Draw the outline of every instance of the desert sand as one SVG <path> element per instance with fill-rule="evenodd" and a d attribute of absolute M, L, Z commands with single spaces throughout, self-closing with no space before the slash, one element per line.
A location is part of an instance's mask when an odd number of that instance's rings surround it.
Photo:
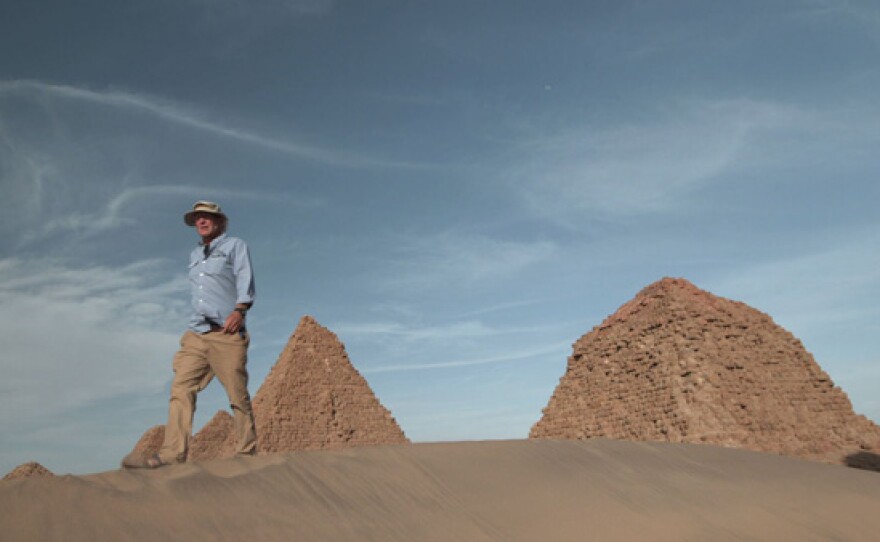
<path fill-rule="evenodd" d="M 655 541 L 792 540 L 830 540 L 877 541 L 880 528 L 880 473 L 764 453 L 706 445 L 592 439 L 580 441 L 532 440 L 420 444 L 313 451 L 188 463 L 155 470 L 115 471 L 84 476 L 61 476 L 0 482 L 0 539 L 8 541 L 62 540 L 69 541 L 120 540 L 378 541 L 516 541 L 651 540 Z"/>

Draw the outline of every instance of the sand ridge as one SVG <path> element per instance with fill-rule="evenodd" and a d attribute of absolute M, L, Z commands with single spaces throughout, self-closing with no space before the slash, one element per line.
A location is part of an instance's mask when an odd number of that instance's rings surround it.
<path fill-rule="evenodd" d="M 594 439 L 586 441 L 529 440 L 423 444 L 301 452 L 183 464 L 156 471 L 116 471 L 81 477 L 67 476 L 0 483 L 0 520 L 5 540 L 154 540 L 461 541 L 703 540 L 875 540 L 880 527 L 880 474 L 757 452 L 703 445 Z"/>

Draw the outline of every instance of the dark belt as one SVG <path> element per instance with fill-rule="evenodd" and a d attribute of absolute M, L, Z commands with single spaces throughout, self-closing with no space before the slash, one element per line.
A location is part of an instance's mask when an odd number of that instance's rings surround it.
<path fill-rule="evenodd" d="M 204 333 L 223 332 L 224 328 L 214 322 L 210 321 L 208 322 L 210 329 Z M 245 326 L 242 326 L 237 333 L 243 334 L 247 332 Z"/>

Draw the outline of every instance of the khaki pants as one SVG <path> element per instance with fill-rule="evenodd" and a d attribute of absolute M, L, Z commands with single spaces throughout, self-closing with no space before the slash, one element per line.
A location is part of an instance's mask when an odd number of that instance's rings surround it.
<path fill-rule="evenodd" d="M 234 414 L 234 428 L 237 454 L 254 454 L 256 450 L 256 434 L 251 402 L 247 387 L 248 375 L 246 368 L 249 338 L 247 334 L 215 332 L 200 334 L 188 330 L 180 339 L 180 349 L 175 355 L 173 362 L 174 377 L 172 382 L 168 421 L 165 431 L 165 439 L 159 454 L 161 461 L 169 463 L 186 461 L 196 402 L 196 395 L 205 388 L 216 374 L 226 391 Z"/>

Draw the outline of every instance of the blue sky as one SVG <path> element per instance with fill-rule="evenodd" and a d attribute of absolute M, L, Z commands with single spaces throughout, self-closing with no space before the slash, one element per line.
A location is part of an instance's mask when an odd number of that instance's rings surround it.
<path fill-rule="evenodd" d="M 665 276 L 684 277 L 715 294 L 746 302 L 794 333 L 853 401 L 856 411 L 880 422 L 878 338 L 880 152 L 880 5 L 865 1 L 678 2 L 478 1 L 189 0 L 52 2 L 41 0 L 0 4 L 0 362 L 0 473 L 32 459 L 59 473 L 112 470 L 146 428 L 165 421 L 172 357 L 187 314 L 186 256 L 197 239 L 180 218 L 196 199 L 218 200 L 230 217 L 230 233 L 249 241 L 256 271 L 258 300 L 250 317 L 252 394 L 269 371 L 302 314 L 311 314 L 341 337 L 353 362 L 411 439 L 417 441 L 524 438 L 563 374 L 572 343 L 650 283 Z M 216 382 L 200 396 L 196 428 L 227 403 Z"/>

